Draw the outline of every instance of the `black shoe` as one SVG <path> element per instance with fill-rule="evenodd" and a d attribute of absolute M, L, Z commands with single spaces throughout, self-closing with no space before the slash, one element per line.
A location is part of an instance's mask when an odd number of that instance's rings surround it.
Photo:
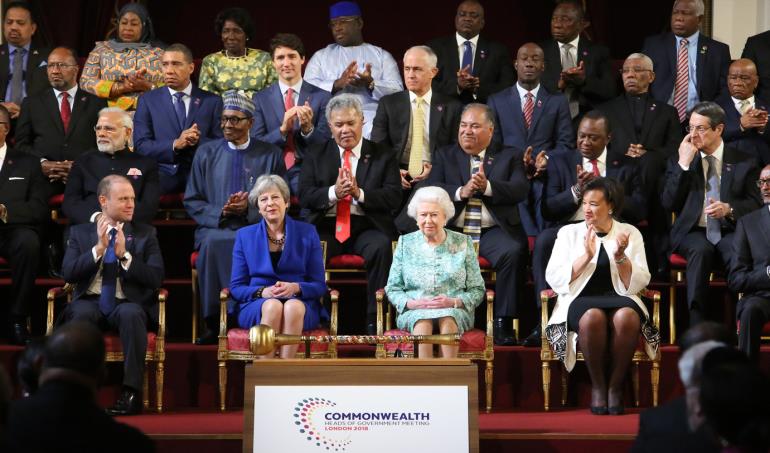
<path fill-rule="evenodd" d="M 141 413 L 142 409 L 142 402 L 141 393 L 127 387 L 122 390 L 122 391 L 114 406 L 107 409 L 106 411 L 109 415 L 116 416 L 136 415 Z"/>
<path fill-rule="evenodd" d="M 538 347 L 542 345 L 541 330 L 541 326 L 538 324 L 533 330 L 520 344 L 526 347 Z"/>
<path fill-rule="evenodd" d="M 509 318 L 496 318 L 494 324 L 494 344 L 502 346 L 512 346 L 516 344 L 515 337 L 515 333 L 512 327 L 512 320 Z"/>
<path fill-rule="evenodd" d="M 624 413 L 624 407 L 625 406 L 622 405 L 618 406 L 614 406 L 607 408 L 609 415 L 623 415 Z"/>
<path fill-rule="evenodd" d="M 218 336 L 216 331 L 212 330 L 213 329 L 206 328 L 203 333 L 200 337 L 196 338 L 195 343 L 197 345 L 212 345 L 217 344 L 218 340 Z"/>
<path fill-rule="evenodd" d="M 609 411 L 607 406 L 591 406 L 590 409 L 591 414 L 596 415 L 608 415 Z"/>
<path fill-rule="evenodd" d="M 26 326 L 26 324 L 22 323 L 15 322 L 12 326 L 11 336 L 10 340 L 12 344 L 22 346 L 26 345 L 29 341 L 30 334 Z"/>

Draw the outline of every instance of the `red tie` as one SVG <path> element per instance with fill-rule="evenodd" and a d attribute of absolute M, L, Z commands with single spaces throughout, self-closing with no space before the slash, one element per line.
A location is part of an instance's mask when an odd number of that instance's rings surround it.
<path fill-rule="evenodd" d="M 532 119 L 534 107 L 533 96 L 531 92 L 527 92 L 525 95 L 526 100 L 524 105 L 523 112 L 524 117 L 527 130 L 529 129 L 532 123 Z"/>
<path fill-rule="evenodd" d="M 285 166 L 287 170 L 293 167 L 295 163 L 295 150 L 293 130 L 293 125 L 287 132 L 286 145 L 285 143 L 283 158 L 284 158 Z M 286 92 L 285 101 L 285 111 L 289 110 L 295 106 L 292 89 L 288 88 Z"/>
<path fill-rule="evenodd" d="M 351 215 L 350 213 L 351 197 L 352 196 L 348 195 L 337 201 L 336 223 L 335 228 L 335 237 L 339 243 L 345 242 L 350 237 Z M 345 149 L 343 155 L 343 168 L 349 171 L 351 170 L 351 166 L 350 157 L 353 152 L 349 149 Z"/>
<path fill-rule="evenodd" d="M 68 100 L 68 96 L 69 96 L 67 92 L 62 92 L 61 95 L 62 96 L 60 113 L 63 126 L 65 134 L 67 134 L 71 116 L 71 108 L 70 104 Z"/>
<path fill-rule="evenodd" d="M 601 175 L 600 173 L 597 159 L 591 159 L 590 162 L 592 165 L 593 171 L 593 175 L 597 177 L 600 177 Z"/>

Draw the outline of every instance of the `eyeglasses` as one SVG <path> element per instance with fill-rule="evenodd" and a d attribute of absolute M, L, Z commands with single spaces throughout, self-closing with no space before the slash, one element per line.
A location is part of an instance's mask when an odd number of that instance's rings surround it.
<path fill-rule="evenodd" d="M 52 70 L 50 69 L 54 69 L 63 70 L 72 67 L 77 67 L 77 64 L 56 63 L 48 63 L 47 65 L 47 69 Z"/>
<path fill-rule="evenodd" d="M 221 119 L 221 124 L 224 125 L 231 124 L 234 126 L 238 126 L 240 123 L 249 119 L 248 117 L 226 116 L 222 116 Z"/>
<path fill-rule="evenodd" d="M 687 132 L 693 132 L 698 134 L 702 134 L 704 133 L 708 130 L 710 130 L 714 129 L 713 127 L 700 125 L 694 126 L 689 125 L 685 128 Z"/>
<path fill-rule="evenodd" d="M 756 185 L 758 188 L 762 188 L 763 185 L 770 185 L 770 179 L 760 179 L 756 180 Z"/>

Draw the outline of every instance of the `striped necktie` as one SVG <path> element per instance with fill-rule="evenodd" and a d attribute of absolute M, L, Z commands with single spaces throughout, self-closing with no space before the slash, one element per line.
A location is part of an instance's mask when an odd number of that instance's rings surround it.
<path fill-rule="evenodd" d="M 674 94 L 674 106 L 677 110 L 680 122 L 684 122 L 687 114 L 689 75 L 688 39 L 684 38 L 680 42 L 680 46 L 678 51 L 676 80 Z"/>
<path fill-rule="evenodd" d="M 463 233 L 469 235 L 474 242 L 479 242 L 481 231 L 481 217 L 482 205 L 481 196 L 475 192 L 468 200 L 465 210 L 463 229 Z M 477 155 L 472 157 L 472 161 L 471 176 L 475 175 L 479 171 L 481 164 L 481 157 Z"/>

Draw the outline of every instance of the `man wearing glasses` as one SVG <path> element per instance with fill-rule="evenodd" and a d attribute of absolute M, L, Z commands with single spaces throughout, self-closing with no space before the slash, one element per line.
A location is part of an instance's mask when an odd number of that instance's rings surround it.
<path fill-rule="evenodd" d="M 258 177 L 264 174 L 277 174 L 283 176 L 286 171 L 281 149 L 276 146 L 250 137 L 249 132 L 254 122 L 255 105 L 251 99 L 238 91 L 232 90 L 223 94 L 223 108 L 220 125 L 225 138 L 211 141 L 200 146 L 195 154 L 184 197 L 184 205 L 188 213 L 197 223 L 195 235 L 195 249 L 199 251 L 196 266 L 199 276 L 199 293 L 201 297 L 201 314 L 206 323 L 203 335 L 196 340 L 196 344 L 214 344 L 217 340 L 219 321 L 219 293 L 221 289 L 229 286 L 232 263 L 232 253 L 236 231 L 243 226 L 255 223 L 260 219 L 257 207 L 248 205 L 247 196 Z"/>
<path fill-rule="evenodd" d="M 99 111 L 107 106 L 106 101 L 79 89 L 77 83 L 78 68 L 77 57 L 74 50 L 66 47 L 57 47 L 49 54 L 46 69 L 51 87 L 38 94 L 27 97 L 23 102 L 15 136 L 17 149 L 39 157 L 42 172 L 49 179 L 54 194 L 63 193 L 73 161 L 80 155 L 92 148 L 95 142 L 94 127 L 97 121 Z"/>
<path fill-rule="evenodd" d="M 755 158 L 749 154 L 725 146 L 721 136 L 724 129 L 725 111 L 714 102 L 702 102 L 695 105 L 689 120 L 688 133 L 680 144 L 678 154 L 671 157 L 668 163 L 661 201 L 665 210 L 674 212 L 676 219 L 671 229 L 671 250 L 686 259 L 687 300 L 690 313 L 690 326 L 709 318 L 708 277 L 717 261 L 729 268 L 734 255 L 732 245 L 736 221 L 760 206 L 761 200 L 756 183 L 759 167 Z"/>
<path fill-rule="evenodd" d="M 97 149 L 82 154 L 73 162 L 65 188 L 62 210 L 69 220 L 70 225 L 94 222 L 101 213 L 101 207 L 98 201 L 97 186 L 106 175 L 115 174 L 125 176 L 132 183 L 136 198 L 136 205 L 133 219 L 134 223 L 150 223 L 156 213 L 159 196 L 158 167 L 154 160 L 130 151 L 129 147 L 133 124 L 131 116 L 122 109 L 113 107 L 100 110 L 95 128 Z"/>

